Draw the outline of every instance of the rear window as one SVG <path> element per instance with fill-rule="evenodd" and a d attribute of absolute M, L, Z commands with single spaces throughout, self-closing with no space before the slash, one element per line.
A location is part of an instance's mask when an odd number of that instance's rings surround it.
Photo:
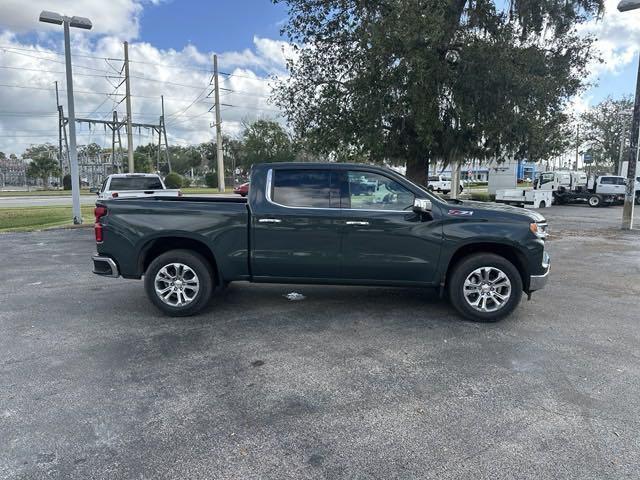
<path fill-rule="evenodd" d="M 272 200 L 279 204 L 294 207 L 329 208 L 338 208 L 340 204 L 340 194 L 336 181 L 332 182 L 332 175 L 330 171 L 324 170 L 283 170 L 277 169 L 273 171 Z"/>
<path fill-rule="evenodd" d="M 429 179 L 430 182 L 436 182 L 440 180 L 438 176 L 430 176 Z"/>
<path fill-rule="evenodd" d="M 111 179 L 110 188 L 111 191 L 124 190 L 158 190 L 163 189 L 161 181 L 158 177 L 116 177 Z"/>
<path fill-rule="evenodd" d="M 625 181 L 623 178 L 617 177 L 602 177 L 600 182 L 601 184 L 616 185 L 625 185 Z"/>

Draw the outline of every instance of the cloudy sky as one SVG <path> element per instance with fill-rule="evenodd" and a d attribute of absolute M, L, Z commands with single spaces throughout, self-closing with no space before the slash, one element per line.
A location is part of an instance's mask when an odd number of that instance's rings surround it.
<path fill-rule="evenodd" d="M 286 16 L 285 9 L 266 0 L 0 0 L 0 151 L 20 154 L 29 143 L 57 142 L 57 120 L 54 82 L 59 82 L 61 105 L 66 106 L 62 27 L 37 23 L 41 9 L 91 18 L 95 26 L 91 32 L 73 30 L 72 39 L 77 117 L 110 118 L 114 109 L 123 117 L 125 111 L 122 80 L 123 40 L 129 42 L 133 121 L 156 124 L 160 113 L 160 96 L 164 94 L 166 123 L 170 144 L 198 143 L 213 138 L 210 87 L 212 54 L 217 53 L 221 72 L 223 131 L 237 136 L 244 122 L 259 118 L 282 119 L 274 106 L 269 104 L 270 78 L 285 75 L 285 58 L 291 55 L 290 47 L 279 38 L 279 29 Z M 609 95 L 616 97 L 630 94 L 634 88 L 640 32 L 640 12 L 617 13 L 617 0 L 606 0 L 607 9 L 603 20 L 582 26 L 583 33 L 597 36 L 603 62 L 592 64 L 592 87 L 572 104 L 580 111 Z M 110 144 L 110 134 L 101 127 L 81 124 L 78 131 L 78 143 Z M 134 134 L 135 145 L 150 141 L 150 131 L 141 129 Z"/>

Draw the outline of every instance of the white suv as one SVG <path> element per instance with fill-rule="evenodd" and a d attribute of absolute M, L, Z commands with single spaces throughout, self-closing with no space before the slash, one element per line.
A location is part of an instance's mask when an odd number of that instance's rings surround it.
<path fill-rule="evenodd" d="M 427 188 L 432 191 L 447 194 L 451 191 L 451 178 L 440 175 L 433 176 L 429 176 Z M 464 187 L 464 181 L 460 180 L 459 194 L 463 191 Z"/>

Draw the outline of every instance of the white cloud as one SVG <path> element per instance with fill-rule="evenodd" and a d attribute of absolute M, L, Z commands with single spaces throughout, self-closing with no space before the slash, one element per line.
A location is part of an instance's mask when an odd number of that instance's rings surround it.
<path fill-rule="evenodd" d="M 618 0 L 605 0 L 605 12 L 602 19 L 598 20 L 595 19 L 580 26 L 580 32 L 594 36 L 597 40 L 595 45 L 601 56 L 603 62 L 592 65 L 592 75 L 596 76 L 601 73 L 618 73 L 622 68 L 630 63 L 640 48 L 640 10 L 621 13 L 617 11 Z"/>
<path fill-rule="evenodd" d="M 209 141 L 214 138 L 212 100 L 208 95 L 213 88 L 210 84 L 212 66 L 211 53 L 201 51 L 191 44 L 180 50 L 161 50 L 148 43 L 134 41 L 129 44 L 133 121 L 143 123 L 157 123 L 160 115 L 160 96 L 163 94 L 169 144 L 189 144 Z M 61 103 L 67 113 L 64 59 L 60 42 L 52 43 L 50 38 L 39 45 L 20 43 L 15 35 L 6 31 L 0 34 L 0 65 L 12 68 L 0 68 L 0 152 L 21 154 L 29 144 L 49 142 L 57 144 L 57 120 L 55 102 L 54 81 L 58 81 L 61 92 Z M 243 123 L 257 118 L 282 119 L 276 107 L 267 102 L 271 91 L 271 74 L 285 75 L 283 50 L 288 48 L 285 42 L 254 37 L 254 48 L 239 52 L 219 52 L 219 70 L 232 75 L 220 75 L 223 133 L 233 135 L 239 134 Z M 123 47 L 121 39 L 115 36 L 74 37 L 72 46 L 74 69 L 75 106 L 78 117 L 110 118 L 115 107 L 121 120 L 125 115 L 125 104 L 114 105 L 123 98 L 124 86 L 114 89 L 121 81 L 120 70 L 122 66 Z M 107 146 L 111 144 L 110 130 L 98 125 L 89 128 L 86 124 L 78 124 L 78 144 L 94 142 Z M 134 133 L 134 145 L 153 141 L 150 130 L 142 129 Z M 5 85 L 12 85 L 29 88 L 13 88 Z M 122 129 L 123 143 L 127 137 Z"/>
<path fill-rule="evenodd" d="M 60 30 L 60 26 L 39 23 L 38 18 L 41 11 L 48 10 L 62 14 L 86 17 L 92 20 L 93 26 L 92 32 L 96 34 L 105 34 L 116 35 L 126 39 L 132 39 L 137 37 L 139 29 L 139 17 L 143 10 L 144 0 L 27 0 L 1 0 L 0 5 L 0 21 L 3 27 L 11 31 L 18 33 L 37 31 L 49 31 Z"/>

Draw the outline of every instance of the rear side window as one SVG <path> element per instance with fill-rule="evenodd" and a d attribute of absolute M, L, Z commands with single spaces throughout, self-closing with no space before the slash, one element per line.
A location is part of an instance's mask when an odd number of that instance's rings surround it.
<path fill-rule="evenodd" d="M 328 170 L 307 170 L 303 169 L 287 170 L 275 169 L 273 173 L 272 188 L 272 200 L 276 203 L 286 206 L 295 207 L 320 208 L 340 208 L 340 193 L 337 184 L 337 180 L 333 180 L 334 175 Z"/>
<path fill-rule="evenodd" d="M 123 191 L 130 190 L 158 190 L 163 189 L 160 179 L 156 177 L 116 177 L 111 179 L 110 188 L 111 191 L 115 191 L 119 190 Z"/>
<path fill-rule="evenodd" d="M 602 177 L 601 180 L 600 184 L 617 185 L 625 185 L 625 182 L 623 178 L 615 177 Z"/>

